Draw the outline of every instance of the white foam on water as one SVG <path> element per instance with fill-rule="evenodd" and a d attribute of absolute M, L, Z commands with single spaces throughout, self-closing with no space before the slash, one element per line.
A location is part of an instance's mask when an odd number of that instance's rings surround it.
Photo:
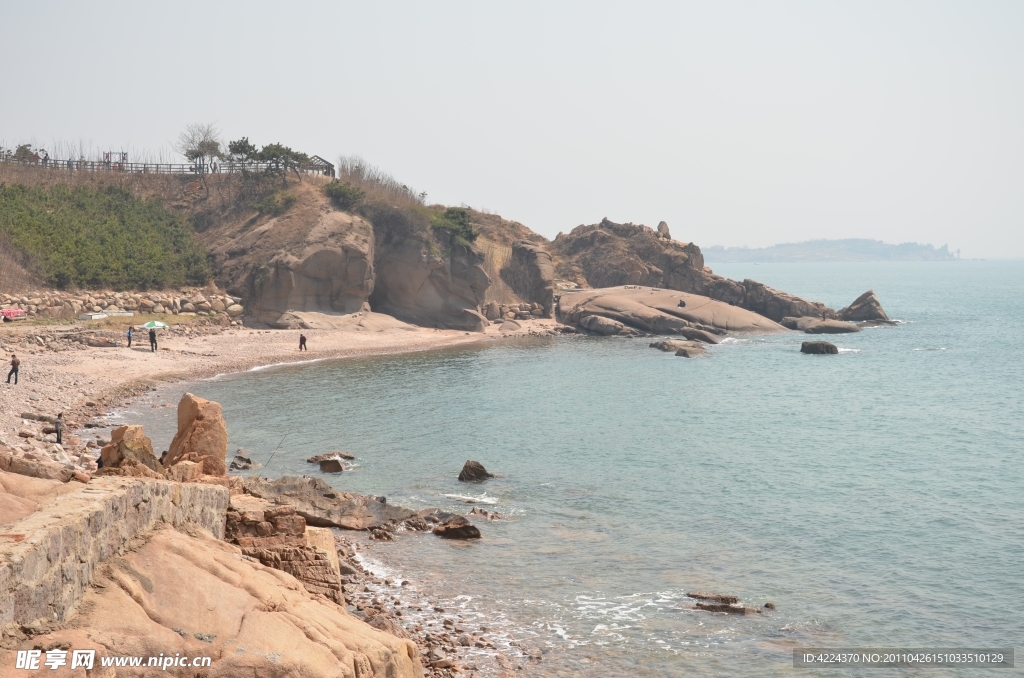
<path fill-rule="evenodd" d="M 463 503 L 472 504 L 484 504 L 493 505 L 498 503 L 498 499 L 493 497 L 488 497 L 486 492 L 481 495 L 475 497 L 470 495 L 448 494 L 442 495 L 447 498 L 454 499 Z"/>
<path fill-rule="evenodd" d="M 845 348 L 840 348 L 842 347 L 838 348 L 838 352 L 841 354 L 846 353 L 857 353 L 861 352 L 861 349 Z"/>
<path fill-rule="evenodd" d="M 913 351 L 943 351 L 947 350 L 946 347 L 930 347 L 926 348 L 914 348 Z"/>

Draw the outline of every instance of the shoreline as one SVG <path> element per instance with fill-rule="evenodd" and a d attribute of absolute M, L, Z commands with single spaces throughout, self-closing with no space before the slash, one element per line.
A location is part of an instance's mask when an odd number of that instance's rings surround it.
<path fill-rule="evenodd" d="M 91 426 L 121 404 L 158 385 L 211 379 L 252 371 L 345 358 L 396 355 L 515 337 L 553 334 L 555 320 L 541 319 L 524 323 L 521 331 L 504 333 L 493 324 L 483 334 L 410 326 L 389 316 L 366 312 L 337 317 L 323 329 L 283 330 L 179 323 L 160 333 L 155 354 L 137 342 L 129 349 L 125 346 L 98 348 L 77 343 L 85 335 L 124 341 L 122 328 L 111 329 L 70 325 L 43 325 L 0 328 L 0 346 L 7 362 L 15 352 L 22 362 L 18 385 L 0 383 L 0 442 L 20 449 L 30 442 L 38 448 L 53 444 L 43 434 L 31 442 L 18 432 L 42 433 L 34 421 L 27 422 L 19 415 L 29 413 L 53 416 L 62 411 L 66 420 L 64 446 L 72 457 L 82 444 L 78 439 L 85 428 L 100 429 L 106 426 Z M 297 350 L 299 334 L 307 335 L 309 350 L 301 353 Z M 138 331 L 135 338 L 145 341 Z"/>
<path fill-rule="evenodd" d="M 160 352 L 123 347 L 106 348 L 65 345 L 55 336 L 84 333 L 80 326 L 31 326 L 0 333 L 0 343 L 15 350 L 23 360 L 22 383 L 1 389 L 0 444 L 28 458 L 39 458 L 58 446 L 40 439 L 8 435 L 26 429 L 41 430 L 46 423 L 21 419 L 19 412 L 64 412 L 67 422 L 64 441 L 68 456 L 79 450 L 78 462 L 70 462 L 80 470 L 93 471 L 99 450 L 95 438 L 86 447 L 83 437 L 109 437 L 110 416 L 134 399 L 163 385 L 225 377 L 254 371 L 347 358 L 398 355 L 518 337 L 555 335 L 555 320 L 541 319 L 523 324 L 521 331 L 502 333 L 496 324 L 479 333 L 412 327 L 376 314 L 359 314 L 373 329 L 349 327 L 302 331 L 313 351 L 297 352 L 299 330 L 273 330 L 193 326 L 177 326 L 160 338 Z M 427 676 L 521 676 L 537 658 L 478 620 L 467 619 L 456 609 L 442 609 L 423 589 L 423 582 L 412 582 L 399 573 L 377 571 L 382 564 L 365 562 L 376 543 L 373 534 L 332 530 L 343 567 L 344 594 L 349 613 L 383 631 L 414 641 Z M 42 335 L 49 349 L 21 348 Z"/>

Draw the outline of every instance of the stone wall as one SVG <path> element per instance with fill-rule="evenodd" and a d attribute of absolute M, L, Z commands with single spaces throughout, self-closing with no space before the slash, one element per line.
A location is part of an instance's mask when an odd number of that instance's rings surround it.
<path fill-rule="evenodd" d="M 94 479 L 79 491 L 62 496 L 7 528 L 9 533 L 26 535 L 24 541 L 10 543 L 0 542 L 0 627 L 12 622 L 28 624 L 40 618 L 61 622 L 67 619 L 81 600 L 98 565 L 110 557 L 123 552 L 131 541 L 164 522 L 178 528 L 192 526 L 206 531 L 218 539 L 223 538 L 229 495 L 228 488 L 201 484 L 185 484 L 114 477 Z"/>

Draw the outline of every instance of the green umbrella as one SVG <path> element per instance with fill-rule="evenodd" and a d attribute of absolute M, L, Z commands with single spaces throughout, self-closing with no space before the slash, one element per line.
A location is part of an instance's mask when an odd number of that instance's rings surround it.
<path fill-rule="evenodd" d="M 143 329 L 167 329 L 170 327 L 168 325 L 162 322 L 158 321 L 150 321 L 140 326 Z"/>

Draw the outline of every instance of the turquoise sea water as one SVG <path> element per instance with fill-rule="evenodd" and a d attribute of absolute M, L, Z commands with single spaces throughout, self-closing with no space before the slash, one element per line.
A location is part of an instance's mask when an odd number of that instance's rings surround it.
<path fill-rule="evenodd" d="M 317 474 L 305 457 L 341 448 L 358 455 L 354 470 L 325 478 L 340 489 L 383 495 L 397 505 L 468 510 L 454 495 L 477 497 L 510 520 L 480 524 L 486 538 L 466 546 L 415 533 L 375 547 L 372 555 L 451 604 L 487 615 L 491 628 L 546 652 L 536 671 L 550 675 L 645 676 L 851 675 L 853 671 L 805 671 L 792 668 L 792 649 L 799 646 L 1024 647 L 1024 300 L 1024 262 L 936 263 L 721 265 L 715 271 L 734 278 L 749 277 L 838 308 L 872 287 L 898 325 L 834 337 L 839 356 L 806 356 L 797 352 L 805 334 L 743 338 L 712 347 L 708 359 L 682 359 L 647 347 L 648 340 L 565 338 L 499 343 L 384 358 L 356 359 L 268 369 L 174 388 L 159 397 L 173 399 L 185 389 L 223 403 L 232 443 L 266 464 L 266 475 Z M 696 612 L 684 594 L 694 588 L 738 595 L 747 605 L 777 604 L 773 614 L 738 617 Z M 465 459 L 477 459 L 502 477 L 468 487 L 455 479 Z M 143 422 L 159 442 L 173 433 L 169 410 L 141 409 Z M 1020 668 L 1004 671 L 883 670 L 880 675 L 1019 675 Z"/>

